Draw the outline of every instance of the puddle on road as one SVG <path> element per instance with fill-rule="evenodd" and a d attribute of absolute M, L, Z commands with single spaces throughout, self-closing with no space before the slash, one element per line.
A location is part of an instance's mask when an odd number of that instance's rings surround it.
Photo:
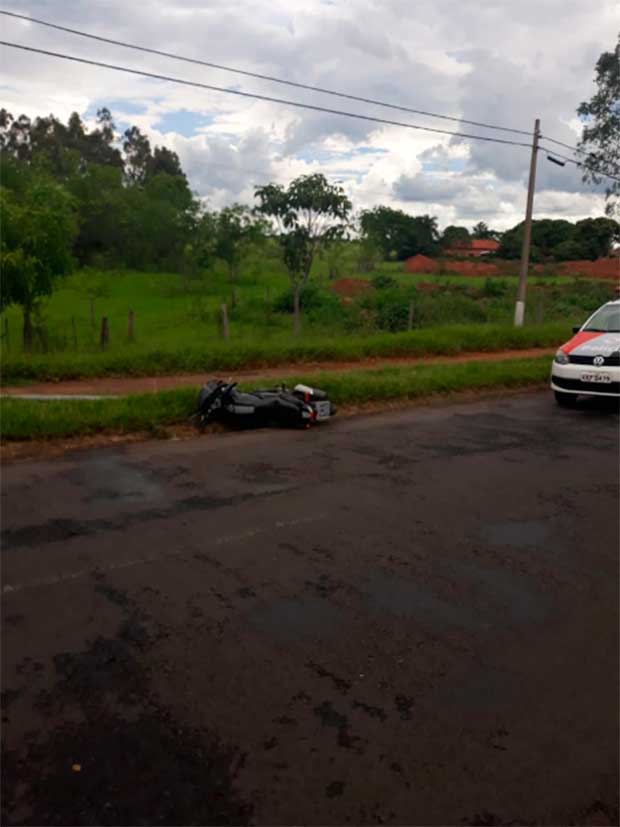
<path fill-rule="evenodd" d="M 548 523 L 540 521 L 508 521 L 493 523 L 483 528 L 481 533 L 484 541 L 493 545 L 507 545 L 521 547 L 534 547 L 544 544 L 547 539 L 549 532 Z"/>
<path fill-rule="evenodd" d="M 248 615 L 248 620 L 257 630 L 279 642 L 285 643 L 304 638 L 321 638 L 331 636 L 342 623 L 344 616 L 342 610 L 323 599 L 309 597 L 301 599 L 283 599 L 275 601 L 268 606 L 257 609 Z"/>
<path fill-rule="evenodd" d="M 164 493 L 162 488 L 150 475 L 145 473 L 116 454 L 108 456 L 99 456 L 83 463 L 70 474 L 74 482 L 85 489 L 85 501 L 91 503 L 124 500 L 154 501 L 163 499 Z"/>
<path fill-rule="evenodd" d="M 444 601 L 435 595 L 427 588 L 422 587 L 411 581 L 379 574 L 364 589 L 371 605 L 379 609 L 401 617 L 412 617 L 422 623 L 443 626 L 450 625 L 474 630 L 486 628 L 488 625 L 471 606 L 458 605 Z"/>
<path fill-rule="evenodd" d="M 538 590 L 529 579 L 508 569 L 483 567 L 473 562 L 453 561 L 450 565 L 450 569 L 461 581 L 465 581 L 473 587 L 473 592 L 484 601 L 482 611 L 495 627 L 501 626 L 504 620 L 514 624 L 539 623 L 545 620 L 549 613 L 551 605 L 549 596 Z"/>
<path fill-rule="evenodd" d="M 403 618 L 413 618 L 419 623 L 437 627 L 453 626 L 470 631 L 499 630 L 508 625 L 538 623 L 546 619 L 551 608 L 550 598 L 533 586 L 527 578 L 500 568 L 486 568 L 470 562 L 454 561 L 443 566 L 444 572 L 463 587 L 466 593 L 461 602 L 451 602 L 434 594 L 429 586 L 423 586 L 412 581 L 380 574 L 364 587 L 370 606 Z"/>

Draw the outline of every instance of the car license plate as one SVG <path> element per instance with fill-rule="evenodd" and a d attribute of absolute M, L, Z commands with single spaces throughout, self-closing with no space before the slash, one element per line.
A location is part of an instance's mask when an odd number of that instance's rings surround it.
<path fill-rule="evenodd" d="M 595 383 L 611 383 L 611 375 L 607 373 L 582 373 L 580 378 L 582 382 Z"/>
<path fill-rule="evenodd" d="M 315 402 L 315 406 L 316 416 L 317 420 L 321 420 L 329 418 L 331 413 L 331 403 L 327 400 Z"/>

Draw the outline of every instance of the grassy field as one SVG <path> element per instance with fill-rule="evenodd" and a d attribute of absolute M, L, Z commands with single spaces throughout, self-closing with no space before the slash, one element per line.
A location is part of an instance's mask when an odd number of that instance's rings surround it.
<path fill-rule="evenodd" d="M 306 336 L 298 338 L 287 336 L 224 343 L 220 341 L 189 343 L 184 347 L 172 349 L 135 346 L 103 352 L 85 353 L 60 352 L 55 354 L 9 357 L 4 360 L 2 379 L 3 385 L 28 383 L 37 379 L 50 381 L 101 376 L 139 376 L 233 370 L 244 368 L 257 369 L 287 364 L 335 361 L 358 361 L 366 358 L 407 356 L 446 355 L 473 352 L 491 352 L 554 346 L 570 337 L 570 328 L 562 322 L 516 328 L 510 325 L 484 324 L 457 325 L 415 330 L 410 332 L 339 336 Z"/>
<path fill-rule="evenodd" d="M 304 335 L 294 339 L 290 314 L 286 309 L 288 281 L 278 261 L 250 261 L 240 274 L 236 305 L 231 304 L 231 289 L 223 270 L 216 269 L 188 281 L 178 274 L 80 271 L 54 293 L 42 308 L 35 353 L 22 353 L 20 311 L 13 307 L 5 311 L 2 326 L 2 384 L 45 379 L 75 378 L 102 375 L 151 375 L 187 371 L 261 366 L 326 359 L 351 359 L 396 354 L 453 353 L 466 350 L 490 350 L 553 344 L 567 337 L 571 326 L 608 298 L 612 288 L 607 284 L 548 276 L 530 281 L 525 331 L 510 331 L 516 285 L 515 277 L 484 279 L 479 277 L 405 274 L 400 263 L 382 263 L 372 275 L 351 274 L 356 278 L 370 279 L 380 274 L 396 281 L 389 289 L 373 290 L 366 296 L 344 305 L 329 289 L 325 265 L 319 261 L 313 277 L 317 285 L 302 314 Z M 90 301 L 85 286 L 94 278 L 106 282 L 108 295 L 95 299 L 95 326 L 90 323 Z M 218 310 L 223 301 L 229 306 L 230 340 L 224 343 L 220 332 Z M 102 315 L 108 318 L 111 340 L 103 353 L 99 345 L 99 328 Z M 406 334 L 408 303 L 414 302 L 414 332 Z M 134 311 L 134 341 L 128 341 L 128 310 Z M 420 284 L 438 284 L 441 289 L 429 290 Z"/>
<path fill-rule="evenodd" d="M 186 388 L 178 390 L 97 401 L 58 401 L 40 402 L 5 398 L 0 400 L 2 438 L 7 441 L 16 440 L 51 439 L 102 433 L 156 432 L 157 428 L 186 422 L 195 408 L 197 389 Z M 510 388 L 542 383 L 549 374 L 549 358 L 534 359 L 392 368 L 379 370 L 353 370 L 312 376 L 313 384 L 327 391 L 336 405 L 357 405 L 370 402 L 420 398 L 436 394 L 447 394 L 469 389 Z M 286 377 L 289 386 L 305 379 L 301 372 L 297 378 Z M 272 376 L 266 384 L 276 384 Z M 253 386 L 262 384 L 258 379 Z"/>

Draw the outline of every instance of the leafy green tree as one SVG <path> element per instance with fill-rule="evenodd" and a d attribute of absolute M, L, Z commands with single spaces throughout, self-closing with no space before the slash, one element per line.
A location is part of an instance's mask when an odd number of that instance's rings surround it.
<path fill-rule="evenodd" d="M 74 245 L 74 255 L 81 264 L 88 264 L 96 260 L 123 260 L 123 248 L 119 248 L 122 238 L 122 222 L 124 214 L 123 204 L 126 194 L 122 178 L 122 169 L 114 165 L 91 164 L 83 172 L 72 175 L 66 183 L 67 188 L 76 200 L 79 218 L 78 231 Z"/>
<path fill-rule="evenodd" d="M 132 126 L 126 130 L 124 134 L 123 149 L 125 156 L 125 174 L 127 182 L 131 185 L 142 185 L 145 183 L 149 168 L 153 162 L 150 142 L 147 137 L 142 133 L 138 127 Z"/>
<path fill-rule="evenodd" d="M 402 260 L 419 253 L 426 255 L 432 255 L 438 252 L 439 246 L 439 236 L 436 218 L 427 215 L 419 216 L 412 216 L 402 211 L 383 206 L 379 206 L 371 210 L 363 211 L 360 220 L 362 232 L 380 246 L 385 258 L 394 258 Z"/>
<path fill-rule="evenodd" d="M 32 350 L 33 332 L 32 317 L 41 300 L 52 293 L 57 280 L 70 272 L 72 265 L 71 247 L 77 229 L 72 198 L 59 184 L 39 174 L 21 191 L 0 187 L 0 194 L 3 223 L 0 251 L 0 261 L 2 273 L 2 291 L 0 301 L 0 308 L 13 304 L 19 305 L 23 312 L 23 339 L 24 351 Z"/>
<path fill-rule="evenodd" d="M 75 272 L 68 282 L 66 286 L 75 291 L 86 298 L 89 302 L 90 320 L 92 328 L 96 328 L 95 303 L 98 299 L 104 298 L 110 296 L 110 277 L 99 271 L 86 268 Z"/>
<path fill-rule="evenodd" d="M 600 257 L 606 257 L 610 253 L 612 242 L 620 240 L 620 224 L 612 218 L 598 217 L 600 218 L 589 218 L 578 221 L 574 227 L 573 240 L 579 251 L 579 258 L 594 260 Z"/>
<path fill-rule="evenodd" d="M 499 234 L 495 231 L 489 228 L 487 224 L 483 221 L 480 221 L 473 227 L 471 237 L 475 239 L 489 240 L 488 239 L 496 240 Z"/>
<path fill-rule="evenodd" d="M 470 236 L 468 229 L 461 226 L 449 225 L 444 230 L 441 237 L 441 245 L 443 249 L 447 249 L 469 244 Z"/>
<path fill-rule="evenodd" d="M 118 219 L 117 255 L 127 266 L 138 269 L 176 269 L 180 264 L 186 244 L 190 241 L 193 230 L 196 206 L 191 194 L 182 179 L 162 173 L 146 181 L 144 186 L 131 186 L 124 189 Z"/>
<path fill-rule="evenodd" d="M 327 274 L 330 281 L 340 278 L 346 265 L 345 264 L 347 257 L 348 247 L 346 242 L 339 238 L 335 239 L 326 243 L 323 248 L 321 256 L 327 267 Z"/>
<path fill-rule="evenodd" d="M 598 170 L 620 179 L 620 34 L 615 47 L 612 52 L 603 52 L 598 59 L 595 69 L 595 78 L 596 90 L 590 100 L 581 103 L 577 110 L 578 115 L 585 121 L 579 146 L 586 154 L 583 166 L 583 181 L 599 184 L 603 179 Z M 605 179 L 607 184 L 606 193 L 606 213 L 611 216 L 619 211 L 620 181 Z"/>
<path fill-rule="evenodd" d="M 569 239 L 561 242 L 551 249 L 551 254 L 556 261 L 572 261 L 581 259 L 581 247 L 574 239 Z"/>
<path fill-rule="evenodd" d="M 248 208 L 240 204 L 236 204 L 202 218 L 208 224 L 207 235 L 210 239 L 210 251 L 214 257 L 219 259 L 226 263 L 229 283 L 231 287 L 232 303 L 236 305 L 237 297 L 237 284 L 240 266 L 252 249 L 259 245 L 266 235 L 268 226 L 265 220 L 257 216 Z"/>
<path fill-rule="evenodd" d="M 23 115 L 16 119 L 3 107 L 0 111 L 0 149 L 3 159 L 7 156 L 12 157 L 20 161 L 27 161 L 30 157 L 30 129 L 31 121 L 27 116 Z"/>
<path fill-rule="evenodd" d="M 86 136 L 86 144 L 88 148 L 88 159 L 90 163 L 113 167 L 119 170 L 123 170 L 123 160 L 119 149 L 115 146 L 116 140 L 116 128 L 111 114 L 107 107 L 97 110 L 97 128 Z"/>
<path fill-rule="evenodd" d="M 552 256 L 554 248 L 563 242 L 572 240 L 575 226 L 566 220 L 542 219 L 532 221 L 532 231 L 531 240 L 533 251 L 533 260 L 538 260 L 542 257 Z M 497 254 L 499 258 L 514 259 L 520 258 L 523 237 L 524 221 L 502 234 Z"/>
<path fill-rule="evenodd" d="M 351 204 L 342 187 L 331 183 L 320 173 L 297 177 L 288 187 L 272 184 L 256 188 L 255 193 L 259 203 L 258 212 L 274 220 L 278 227 L 278 239 L 290 281 L 293 295 L 294 327 L 296 333 L 300 332 L 300 293 L 308 281 L 315 256 L 326 244 L 343 237 L 348 227 Z"/>
<path fill-rule="evenodd" d="M 356 247 L 357 253 L 357 266 L 359 270 L 364 273 L 372 272 L 376 268 L 380 261 L 382 252 L 378 243 L 371 236 L 362 235 L 359 240 Z"/>
<path fill-rule="evenodd" d="M 187 180 L 183 170 L 177 153 L 165 147 L 155 146 L 152 157 L 149 161 L 147 167 L 147 173 L 150 178 L 163 172 L 170 176 L 183 178 L 187 185 Z"/>

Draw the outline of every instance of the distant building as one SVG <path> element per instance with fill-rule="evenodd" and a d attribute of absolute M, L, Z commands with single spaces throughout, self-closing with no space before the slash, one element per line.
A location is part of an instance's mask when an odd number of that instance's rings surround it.
<path fill-rule="evenodd" d="M 445 254 L 448 256 L 482 257 L 496 252 L 499 247 L 499 243 L 492 239 L 471 239 L 471 240 L 455 244 L 451 247 L 445 250 Z"/>

